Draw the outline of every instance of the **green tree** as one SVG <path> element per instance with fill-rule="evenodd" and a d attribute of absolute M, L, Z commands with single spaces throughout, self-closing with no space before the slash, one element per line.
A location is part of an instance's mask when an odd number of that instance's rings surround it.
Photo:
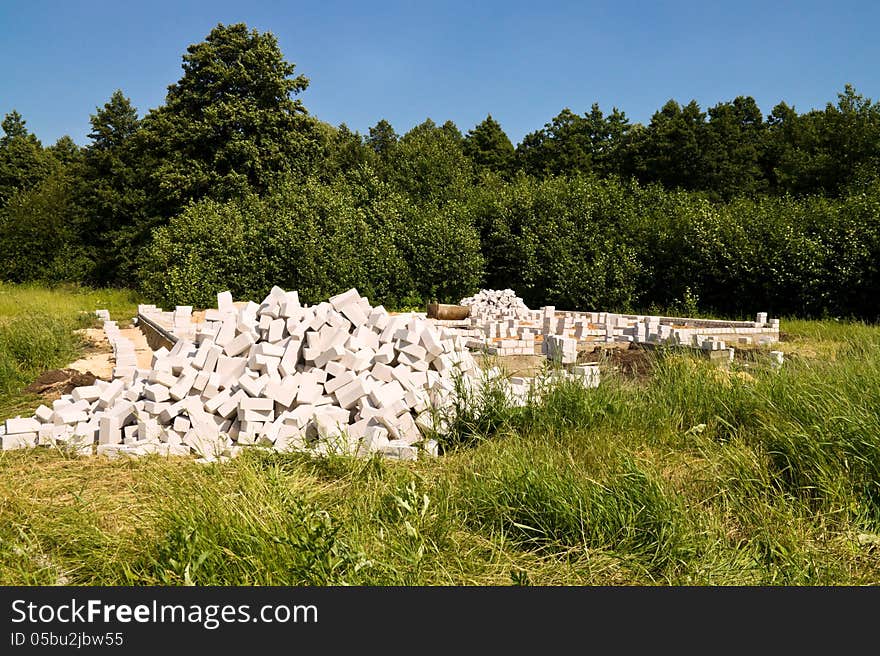
<path fill-rule="evenodd" d="M 708 110 L 709 118 L 706 128 L 705 158 L 708 166 L 705 183 L 707 189 L 723 199 L 729 199 L 738 195 L 753 195 L 764 190 L 767 184 L 761 169 L 762 151 L 765 127 L 762 114 L 753 98 L 739 96 L 731 102 L 720 103 Z"/>
<path fill-rule="evenodd" d="M 3 135 L 0 139 L 0 206 L 4 205 L 14 193 L 30 189 L 46 178 L 56 167 L 56 161 L 50 152 L 45 151 L 40 142 L 26 127 L 26 122 L 18 112 L 14 110 L 5 116 L 2 122 Z"/>
<path fill-rule="evenodd" d="M 96 252 L 100 277 L 96 282 L 103 284 L 133 284 L 138 251 L 144 239 L 138 239 L 138 234 L 143 228 L 146 197 L 140 180 L 143 172 L 139 145 L 136 140 L 140 123 L 137 110 L 121 90 L 116 90 L 107 102 L 90 117 L 91 130 L 88 136 L 93 141 L 85 148 L 78 195 L 83 214 L 83 239 Z"/>
<path fill-rule="evenodd" d="M 70 166 L 80 163 L 82 159 L 83 151 L 67 134 L 57 139 L 56 143 L 49 147 L 47 150 L 58 163 L 65 166 Z"/>
<path fill-rule="evenodd" d="M 208 196 L 222 199 L 238 197 L 251 191 L 264 192 L 278 179 L 292 175 L 302 176 L 312 171 L 321 148 L 320 132 L 300 100 L 291 97 L 307 89 L 308 79 L 301 75 L 293 77 L 295 65 L 284 60 L 275 36 L 269 32 L 261 33 L 240 23 L 227 26 L 219 23 L 202 42 L 189 46 L 183 58 L 183 77 L 169 87 L 165 104 L 147 115 L 143 122 L 142 136 L 151 184 L 150 195 L 154 213 L 166 218 L 177 213 L 188 201 Z"/>
<path fill-rule="evenodd" d="M 533 175 L 569 175 L 579 172 L 588 172 L 592 170 L 591 147 L 583 118 L 568 108 L 564 109 L 540 130 L 525 137 L 519 149 L 519 157 L 525 170 Z"/>
<path fill-rule="evenodd" d="M 607 116 L 603 113 L 598 104 L 594 102 L 589 112 L 581 116 L 566 108 L 541 130 L 526 136 L 517 152 L 520 162 L 526 171 L 535 175 L 574 175 L 580 173 L 594 173 L 600 176 L 616 175 L 621 171 L 623 154 L 621 150 L 631 126 L 625 114 L 615 107 Z"/>
<path fill-rule="evenodd" d="M 50 282 L 87 280 L 91 275 L 94 263 L 81 241 L 72 190 L 71 178 L 64 167 L 56 167 L 49 175 L 32 187 L 16 191 L 0 211 L 0 270 L 0 279 L 18 282 L 38 280 Z"/>
<path fill-rule="evenodd" d="M 443 203 L 453 198 L 460 197 L 471 183 L 472 165 L 462 148 L 463 140 L 458 129 L 448 122 L 439 128 L 431 119 L 427 119 L 404 135 L 392 151 L 385 169 L 387 179 L 398 189 L 405 192 L 418 202 L 432 202 Z"/>
<path fill-rule="evenodd" d="M 463 148 L 464 152 L 472 161 L 477 168 L 489 170 L 504 175 L 512 174 L 515 163 L 515 148 L 501 126 L 491 115 L 469 131 L 464 139 Z"/>
<path fill-rule="evenodd" d="M 398 142 L 399 138 L 392 125 L 386 120 L 382 119 L 374 126 L 370 128 L 366 141 L 367 145 L 371 148 L 382 158 L 386 158 L 390 152 Z"/>
<path fill-rule="evenodd" d="M 706 159 L 706 115 L 694 100 L 683 107 L 673 100 L 669 100 L 653 117 L 638 142 L 640 151 L 636 157 L 640 168 L 634 172 L 642 182 L 659 182 L 669 189 L 678 188 L 690 190 L 705 189 L 708 165 Z"/>
<path fill-rule="evenodd" d="M 880 104 L 857 93 L 851 85 L 846 85 L 836 104 L 828 103 L 824 110 L 815 110 L 799 115 L 783 102 L 774 108 L 767 120 L 764 167 L 772 189 L 797 195 L 820 194 L 832 196 L 844 194 L 849 186 L 855 184 L 864 185 L 877 177 L 880 166 Z"/>
<path fill-rule="evenodd" d="M 357 132 L 353 132 L 343 123 L 337 128 L 330 128 L 325 153 L 322 164 L 323 173 L 326 178 L 331 179 L 338 175 L 354 172 L 365 167 L 374 168 L 378 163 L 379 156 L 365 141 L 363 137 Z"/>

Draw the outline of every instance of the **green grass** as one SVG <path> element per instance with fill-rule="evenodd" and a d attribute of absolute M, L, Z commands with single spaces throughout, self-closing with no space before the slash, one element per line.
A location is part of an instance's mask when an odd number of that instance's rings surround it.
<path fill-rule="evenodd" d="M 50 288 L 32 284 L 12 284 L 0 282 L 0 321 L 12 317 L 30 314 L 44 314 L 60 317 L 74 317 L 81 312 L 93 312 L 98 309 L 108 309 L 113 320 L 124 321 L 134 317 L 139 302 L 143 302 L 133 291 L 116 289 L 93 289 L 85 287 L 69 285 Z"/>
<path fill-rule="evenodd" d="M 761 355 L 725 370 L 682 353 L 658 352 L 650 378 L 631 381 L 607 372 L 598 390 L 563 383 L 542 401 L 524 409 L 511 408 L 494 393 L 473 400 L 491 413 L 464 412 L 455 423 L 443 458 L 411 463 L 250 453 L 225 465 L 200 466 L 186 459 L 122 461 L 69 457 L 47 450 L 0 453 L 0 583 L 326 585 L 590 585 L 594 584 L 801 585 L 880 584 L 880 329 L 865 324 L 784 321 L 786 363 L 778 371 Z"/>
<path fill-rule="evenodd" d="M 0 283 L 0 419 L 33 409 L 37 397 L 24 394 L 22 390 L 44 370 L 62 367 L 76 359 L 83 346 L 82 340 L 75 330 L 97 324 L 92 312 L 102 308 L 110 310 L 112 318 L 119 321 L 130 319 L 136 313 L 137 299 L 131 292 L 123 290 L 93 290 L 77 287 L 63 287 L 49 289 L 33 285 L 15 285 Z"/>

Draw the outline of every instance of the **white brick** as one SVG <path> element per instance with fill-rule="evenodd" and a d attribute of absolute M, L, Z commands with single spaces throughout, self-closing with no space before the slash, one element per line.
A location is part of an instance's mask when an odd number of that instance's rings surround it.
<path fill-rule="evenodd" d="M 120 444 L 122 439 L 119 420 L 115 417 L 109 416 L 100 417 L 99 424 L 99 433 L 98 444 Z"/>
<path fill-rule="evenodd" d="M 37 432 L 30 432 L 26 433 L 19 433 L 11 435 L 6 435 L 0 436 L 0 450 L 4 451 L 28 448 L 35 446 L 37 442 L 38 438 Z"/>
<path fill-rule="evenodd" d="M 389 406 L 398 401 L 403 399 L 405 392 L 403 388 L 397 380 L 387 383 L 375 386 L 369 394 L 369 398 L 374 405 L 380 408 Z"/>
<path fill-rule="evenodd" d="M 243 332 L 237 336 L 224 346 L 224 351 L 227 356 L 234 357 L 246 352 L 254 345 L 255 341 L 250 332 Z"/>
<path fill-rule="evenodd" d="M 252 397 L 258 397 L 263 391 L 269 381 L 268 377 L 263 376 L 256 378 L 245 372 L 238 380 L 239 387 Z"/>
<path fill-rule="evenodd" d="M 248 410 L 253 410 L 265 412 L 274 410 L 274 401 L 269 398 L 252 398 L 246 397 L 241 399 L 239 406 L 241 409 Z"/>
<path fill-rule="evenodd" d="M 5 423 L 6 431 L 6 435 L 28 433 L 35 433 L 39 431 L 41 425 L 39 420 L 31 418 L 26 418 L 16 417 L 18 418 L 7 419 Z"/>
<path fill-rule="evenodd" d="M 81 400 L 85 400 L 91 403 L 99 399 L 102 389 L 95 385 L 90 386 L 83 386 L 75 388 L 71 393 L 73 399 L 77 401 Z"/>
<path fill-rule="evenodd" d="M 121 395 L 124 390 L 125 386 L 122 380 L 113 380 L 102 392 L 98 400 L 98 408 L 107 408 Z"/>
<path fill-rule="evenodd" d="M 355 380 L 356 376 L 354 372 L 348 370 L 344 370 L 334 377 L 328 380 L 324 383 L 324 391 L 328 394 L 332 394 L 342 387 L 350 383 Z M 328 367 L 331 365 L 336 363 L 328 363 Z"/>
<path fill-rule="evenodd" d="M 367 395 L 368 391 L 363 380 L 358 378 L 336 390 L 335 397 L 342 408 L 349 409 L 353 408 L 359 399 Z"/>

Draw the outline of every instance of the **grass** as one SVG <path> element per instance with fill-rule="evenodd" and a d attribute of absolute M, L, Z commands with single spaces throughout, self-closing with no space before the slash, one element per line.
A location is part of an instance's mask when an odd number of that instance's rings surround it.
<path fill-rule="evenodd" d="M 225 465 L 202 466 L 185 459 L 150 458 L 134 461 L 71 458 L 49 450 L 0 453 L 0 584 L 152 584 L 334 585 L 633 585 L 856 585 L 880 583 L 880 331 L 865 324 L 784 321 L 786 362 L 778 371 L 760 356 L 724 369 L 682 353 L 658 352 L 650 377 L 633 380 L 607 371 L 598 390 L 560 384 L 542 402 L 514 409 L 495 391 L 474 400 L 492 413 L 465 412 L 455 421 L 442 458 L 411 463 L 250 453 Z"/>
<path fill-rule="evenodd" d="M 49 289 L 33 285 L 15 285 L 0 283 L 0 419 L 33 409 L 38 401 L 36 397 L 22 393 L 23 389 L 39 374 L 48 369 L 59 368 L 76 359 L 84 344 L 76 330 L 95 324 L 95 318 L 86 314 L 102 308 L 110 310 L 112 318 L 119 321 L 130 319 L 136 312 L 137 298 L 130 292 L 122 290 L 94 290 L 78 287 L 62 287 Z"/>

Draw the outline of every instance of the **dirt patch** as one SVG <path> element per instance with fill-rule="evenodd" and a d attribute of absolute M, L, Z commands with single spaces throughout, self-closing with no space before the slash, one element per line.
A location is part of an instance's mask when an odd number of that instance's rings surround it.
<path fill-rule="evenodd" d="M 95 375 L 90 372 L 81 372 L 75 369 L 58 369 L 54 370 L 48 370 L 39 375 L 37 379 L 25 388 L 25 392 L 39 395 L 49 398 L 58 398 L 64 394 L 68 394 L 77 387 L 93 385 L 96 379 Z"/>
<path fill-rule="evenodd" d="M 639 380 L 644 380 L 650 377 L 655 361 L 654 355 L 646 349 L 632 347 L 624 349 L 619 348 L 607 349 L 600 348 L 593 351 L 584 351 L 578 354 L 578 362 L 594 362 L 614 370 L 618 371 L 626 377 Z"/>
<path fill-rule="evenodd" d="M 505 373 L 511 376 L 533 377 L 539 374 L 543 369 L 547 360 L 545 356 L 541 355 L 517 355 L 495 356 L 486 355 L 481 353 L 474 353 L 475 360 L 480 367 L 484 369 L 493 366 L 498 366 L 502 368 Z"/>
<path fill-rule="evenodd" d="M 112 356 L 112 349 L 102 329 L 86 329 L 82 334 L 84 338 L 83 356 L 74 362 L 68 364 L 68 368 L 83 371 L 93 372 L 95 376 L 103 380 L 111 380 L 114 363 Z M 125 328 L 120 330 L 120 335 L 132 341 L 135 347 L 138 368 L 149 369 L 151 365 L 153 352 L 151 351 L 143 334 L 138 328 Z"/>

